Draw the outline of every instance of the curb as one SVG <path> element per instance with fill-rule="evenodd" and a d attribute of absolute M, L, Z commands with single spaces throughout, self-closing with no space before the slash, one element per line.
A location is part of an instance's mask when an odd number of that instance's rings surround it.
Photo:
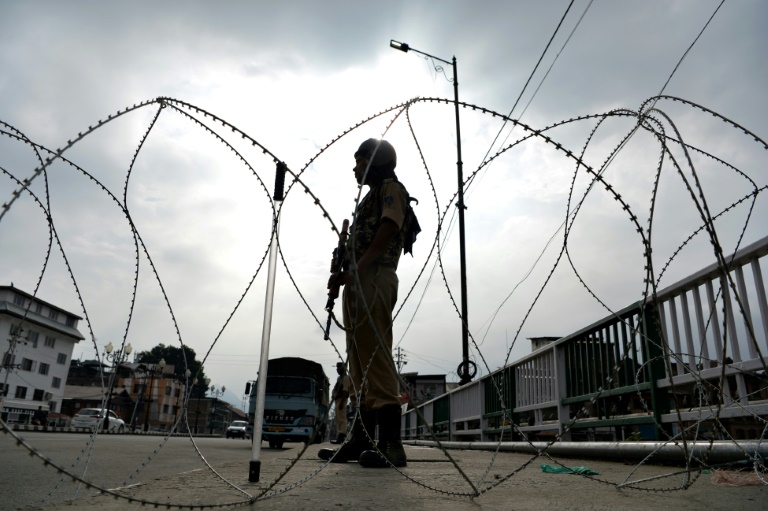
<path fill-rule="evenodd" d="M 14 431 L 39 432 L 60 433 L 89 434 L 93 431 L 89 428 L 60 427 L 50 426 L 27 425 L 21 424 L 10 424 L 10 429 Z M 122 433 L 118 433 L 113 431 L 103 431 L 99 434 L 118 435 L 131 435 L 154 436 L 173 436 L 188 437 L 190 433 L 174 433 L 170 434 L 166 432 L 154 431 L 126 431 Z M 224 438 L 223 435 L 202 433 L 193 435 L 196 438 L 202 437 L 211 438 Z"/>

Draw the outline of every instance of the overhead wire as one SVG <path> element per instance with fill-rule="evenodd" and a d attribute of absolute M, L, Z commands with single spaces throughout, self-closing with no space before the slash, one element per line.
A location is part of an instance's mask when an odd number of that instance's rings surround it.
<path fill-rule="evenodd" d="M 646 110 L 653 109 L 659 98 L 663 93 L 685 58 L 702 35 L 722 6 L 725 0 L 722 0 L 715 9 L 699 33 L 691 44 L 685 51 L 673 69 L 666 81 L 657 95 L 656 99 L 654 99 Z M 626 137 L 619 148 L 611 156 L 604 166 L 606 170 L 627 144 L 640 127 L 639 122 L 633 133 Z"/>
<path fill-rule="evenodd" d="M 681 57 L 668 78 L 657 95 L 659 96 L 662 95 L 667 86 L 690 51 L 702 35 L 711 22 L 722 6 L 726 0 L 721 0 L 721 1 L 701 30 L 689 47 L 686 50 Z M 655 101 L 653 104 L 655 105 Z"/>
<path fill-rule="evenodd" d="M 560 20 L 555 30 L 538 60 L 536 64 L 507 117 L 511 116 L 542 61 L 575 1 L 571 0 Z M 449 221 L 443 241 L 444 246 L 451 234 L 455 225 L 456 214 L 456 210 L 454 210 Z M 573 34 L 591 5 L 592 0 L 590 2 L 578 21 L 576 25 L 569 35 L 566 41 L 557 56 L 559 57 L 565 46 L 570 40 Z M 506 118 L 505 120 L 482 160 L 485 161 L 507 123 Z M 556 57 L 542 80 L 536 90 L 537 92 L 548 75 L 558 57 Z M 467 181 L 466 190 L 468 191 L 471 184 L 474 180 L 474 176 Z M 438 261 L 437 258 L 432 271 L 434 274 Z M 397 344 L 399 346 L 403 339 L 402 336 L 400 340 Z"/>
<path fill-rule="evenodd" d="M 551 72 L 555 64 L 581 23 L 591 6 L 594 0 L 590 0 L 588 4 L 584 10 L 555 57 L 552 61 L 549 67 L 526 104 L 524 109 L 517 118 L 518 122 L 522 118 Z M 507 122 L 506 119 L 485 155 L 483 161 L 487 159 L 494 146 L 505 126 Z M 514 130 L 514 125 L 505 138 L 501 145 L 504 146 Z M 488 165 L 477 179 L 480 180 L 486 175 L 490 165 Z M 517 104 L 517 101 L 508 115 L 510 118 Z M 468 183 L 468 187 L 474 181 L 474 177 Z M 521 90 L 521 97 L 523 93 Z"/>
<path fill-rule="evenodd" d="M 677 63 L 669 76 L 659 92 L 657 96 L 661 96 L 673 77 L 688 54 L 696 43 L 700 38 L 715 16 L 726 0 L 721 0 L 721 1 L 696 37 L 683 54 Z M 523 112 L 525 112 L 549 73 L 563 50 L 568 43 L 594 1 L 591 0 L 585 9 L 581 16 L 553 61 L 544 77 L 543 77 L 536 90 L 530 99 Z M 629 141 L 632 135 L 631 135 L 623 141 L 621 146 L 611 157 L 606 163 L 605 168 L 607 169 L 608 167 L 613 161 L 618 154 Z M 495 139 L 491 144 L 488 151 L 483 159 L 485 161 L 496 142 L 507 121 L 505 120 Z M 531 78 L 530 76 L 526 84 L 518 99 L 507 117 L 511 117 L 511 116 Z M 570 3 L 568 7 L 559 24 L 558 29 L 562 23 L 573 2 Z M 542 255 L 538 258 L 533 267 L 530 269 L 528 274 L 530 274 L 538 263 Z M 653 108 L 653 107 L 659 99 L 655 99 L 649 108 Z M 490 322 L 499 311 L 498 309 L 489 319 Z M 503 145 L 511 134 L 511 130 L 502 144 Z M 550 44 L 557 32 L 557 28 L 555 33 L 550 40 Z M 468 183 L 467 188 L 474 179 L 473 177 Z M 563 227 L 562 224 L 557 230 L 558 233 Z M 486 338 L 484 336 L 481 346 Z M 487 170 L 487 166 L 484 171 L 485 173 Z M 522 117 L 522 113 L 518 119 Z M 542 253 L 546 250 L 546 246 Z M 541 57 L 538 61 L 541 62 Z M 550 47 L 548 43 L 547 48 Z"/>
<path fill-rule="evenodd" d="M 575 0 L 571 0 L 560 20 L 556 28 L 528 78 L 510 111 L 507 117 L 511 117 L 515 109 L 516 108 L 543 59 L 547 53 L 549 48 L 559 31 Z M 505 119 L 501 127 L 492 142 L 482 160 L 485 161 L 502 132 L 508 121 Z M 472 180 L 467 183 L 467 187 L 468 189 Z"/>
<path fill-rule="evenodd" d="M 561 18 L 556 28 L 554 33 L 553 33 L 537 63 L 530 75 L 519 95 L 516 101 L 507 117 L 510 117 L 519 102 L 527 87 L 547 52 L 552 42 L 556 36 L 575 0 L 571 0 L 565 12 Z M 456 210 L 454 210 L 449 220 L 443 240 L 443 245 L 447 244 L 448 239 L 449 239 L 455 225 L 456 214 Z M 494 139 L 484 157 L 482 161 L 486 160 L 491 150 L 502 131 L 507 122 L 506 119 L 499 132 Z M 433 266 L 433 267 L 428 284 L 434 274 L 438 264 L 439 260 L 439 254 Z M 592 0 L 585 10 L 576 26 L 580 23 L 583 18 L 592 2 Z M 468 180 L 466 187 L 467 191 L 474 178 L 474 176 Z M 395 347 L 399 346 L 402 341 L 404 337 L 404 333 L 400 339 L 395 346 Z M 435 66 L 436 70 L 438 71 L 442 70 L 442 66 Z M 575 27 L 569 36 L 566 45 L 575 30 Z M 541 87 L 541 83 L 537 89 Z M 420 299 L 419 304 L 422 303 Z M 551 71 L 551 65 L 549 69 Z M 424 296 L 422 295 L 422 301 Z M 547 74 L 550 72 L 548 70 Z M 562 53 L 562 47 L 561 50 Z"/>

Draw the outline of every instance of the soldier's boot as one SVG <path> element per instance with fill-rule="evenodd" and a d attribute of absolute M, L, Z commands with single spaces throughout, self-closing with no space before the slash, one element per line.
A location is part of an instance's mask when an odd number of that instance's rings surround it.
<path fill-rule="evenodd" d="M 334 442 L 334 443 L 339 444 L 343 444 L 344 441 L 346 437 L 346 434 L 344 433 L 339 433 L 336 438 Z"/>
<path fill-rule="evenodd" d="M 318 455 L 321 460 L 329 460 L 333 463 L 344 463 L 348 461 L 357 461 L 363 451 L 373 448 L 373 445 L 368 438 L 374 438 L 376 419 L 375 411 L 367 410 L 361 408 L 359 416 L 355 419 L 354 424 L 348 438 L 338 449 L 334 449 L 324 448 L 319 450 Z"/>
<path fill-rule="evenodd" d="M 373 449 L 362 452 L 359 458 L 359 464 L 364 467 L 368 468 L 405 467 L 407 464 L 407 458 L 401 440 L 400 430 L 401 424 L 401 407 L 397 405 L 389 405 L 381 408 L 378 412 L 379 440 L 377 444 L 377 449 Z"/>

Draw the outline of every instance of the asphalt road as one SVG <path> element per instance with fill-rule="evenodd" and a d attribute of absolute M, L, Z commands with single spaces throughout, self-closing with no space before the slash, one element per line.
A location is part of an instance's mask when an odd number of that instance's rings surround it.
<path fill-rule="evenodd" d="M 163 437 L 132 435 L 99 435 L 91 449 L 88 443 L 90 436 L 86 434 L 21 432 L 20 436 L 47 458 L 97 485 L 108 488 L 115 488 L 202 468 L 206 466 L 188 437 L 172 437 L 163 446 Z M 75 483 L 35 457 L 31 456 L 26 448 L 17 445 L 15 439 L 8 434 L 0 434 L 0 510 L 11 510 L 62 502 L 95 494 L 96 490 Z M 243 439 L 196 438 L 195 443 L 205 460 L 213 466 L 241 460 L 246 477 L 251 454 L 251 442 Z M 261 456 L 263 460 L 275 453 L 264 445 Z"/>

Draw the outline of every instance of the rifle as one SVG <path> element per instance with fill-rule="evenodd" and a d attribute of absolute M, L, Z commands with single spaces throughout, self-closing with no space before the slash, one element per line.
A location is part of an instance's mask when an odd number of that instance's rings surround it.
<path fill-rule="evenodd" d="M 339 285 L 338 281 L 340 273 L 343 271 L 346 265 L 346 245 L 348 236 L 349 220 L 345 219 L 342 224 L 342 228 L 339 234 L 339 241 L 337 247 L 333 249 L 333 253 L 330 270 L 332 275 L 332 281 L 329 286 L 328 298 L 325 309 L 328 313 L 328 317 L 324 334 L 324 340 L 329 340 L 329 332 L 332 319 L 332 313 L 335 301 L 339 294 Z"/>

